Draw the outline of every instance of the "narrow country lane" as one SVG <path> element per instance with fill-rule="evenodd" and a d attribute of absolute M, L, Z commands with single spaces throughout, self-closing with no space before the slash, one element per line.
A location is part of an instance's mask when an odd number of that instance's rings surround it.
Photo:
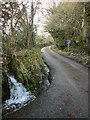
<path fill-rule="evenodd" d="M 11 118 L 71 118 L 87 118 L 88 116 L 88 69 L 85 67 L 74 61 L 60 55 L 51 50 L 50 47 L 46 47 L 42 49 L 42 54 L 46 62 L 50 67 L 51 68 L 52 82 L 49 89 L 48 90 L 43 92 L 39 97 L 31 103 L 19 110 L 6 116 L 6 117 Z"/>

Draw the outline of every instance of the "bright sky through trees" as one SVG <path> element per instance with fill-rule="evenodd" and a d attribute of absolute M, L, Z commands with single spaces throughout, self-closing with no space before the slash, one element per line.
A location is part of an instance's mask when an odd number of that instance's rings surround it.
<path fill-rule="evenodd" d="M 38 34 L 42 34 L 42 31 L 44 34 L 44 26 L 43 28 L 46 18 L 47 20 L 47 12 L 44 10 L 47 9 L 51 7 L 52 7 L 54 1 L 57 5 L 59 2 L 87 2 L 90 0 L 40 0 L 40 8 L 38 9 L 34 18 L 34 23 L 37 27 L 37 30 Z M 31 2 L 31 0 L 8 0 L 4 0 L 3 1 L 8 2 L 10 1 L 11 2 L 18 1 L 20 4 L 21 2 L 22 1 L 25 3 L 29 2 L 27 3 L 30 4 Z M 37 0 L 32 0 L 35 1 Z M 0 0 L 1 2 L 2 0 L 1 0 Z"/>
<path fill-rule="evenodd" d="M 44 25 L 47 18 L 48 17 L 46 9 L 47 9 L 53 6 L 53 2 L 55 2 L 57 6 L 57 4 L 61 1 L 59 0 L 41 0 L 41 2 L 40 9 L 38 10 L 34 19 L 35 24 L 38 26 L 38 34 L 42 34 L 42 31 L 45 35 L 46 33 L 44 31 Z"/>

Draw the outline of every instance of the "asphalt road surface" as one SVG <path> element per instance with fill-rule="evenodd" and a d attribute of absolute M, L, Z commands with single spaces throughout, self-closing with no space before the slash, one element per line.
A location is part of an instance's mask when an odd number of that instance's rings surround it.
<path fill-rule="evenodd" d="M 6 116 L 8 118 L 88 118 L 88 69 L 80 64 L 76 62 L 58 54 L 51 50 L 50 47 L 46 47 L 42 49 L 42 54 L 45 60 L 50 67 L 51 69 L 52 82 L 49 89 L 41 94 L 31 103 L 19 110 Z"/>

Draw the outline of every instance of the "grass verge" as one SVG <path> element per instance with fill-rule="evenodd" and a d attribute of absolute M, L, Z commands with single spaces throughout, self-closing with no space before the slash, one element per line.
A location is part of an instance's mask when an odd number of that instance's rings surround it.
<path fill-rule="evenodd" d="M 59 54 L 60 54 L 73 60 L 75 60 L 75 61 L 80 63 L 87 67 L 90 67 L 90 63 L 89 56 L 87 54 L 83 53 L 82 54 L 80 53 L 76 53 L 72 51 L 68 51 L 65 49 L 62 50 L 55 47 L 53 47 L 52 50 L 58 53 Z"/>

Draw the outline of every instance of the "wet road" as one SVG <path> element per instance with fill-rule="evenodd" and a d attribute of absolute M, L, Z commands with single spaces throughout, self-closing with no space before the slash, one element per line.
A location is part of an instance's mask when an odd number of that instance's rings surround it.
<path fill-rule="evenodd" d="M 49 89 L 46 91 L 45 91 L 35 100 L 34 101 L 23 108 L 19 110 L 14 113 L 8 115 L 5 117 L 14 118 L 87 118 L 88 116 L 88 69 L 85 67 L 74 61 L 64 57 L 54 52 L 48 47 L 42 49 L 42 54 L 45 60 L 50 67 L 51 68 L 52 82 Z"/>

